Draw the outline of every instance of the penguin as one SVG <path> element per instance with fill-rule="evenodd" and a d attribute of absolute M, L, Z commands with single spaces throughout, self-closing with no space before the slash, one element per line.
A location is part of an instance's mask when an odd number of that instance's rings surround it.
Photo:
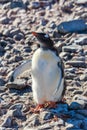
<path fill-rule="evenodd" d="M 32 59 L 32 64 L 31 62 L 32 70 L 32 84 L 33 98 L 37 105 L 35 109 L 35 111 L 37 111 L 46 106 L 46 105 L 50 107 L 55 107 L 57 102 L 61 101 L 65 92 L 64 77 L 64 68 L 63 63 L 60 57 L 59 56 L 57 49 L 54 46 L 54 44 L 49 35 L 44 33 L 32 32 L 32 33 L 36 38 L 40 47 L 34 52 Z"/>

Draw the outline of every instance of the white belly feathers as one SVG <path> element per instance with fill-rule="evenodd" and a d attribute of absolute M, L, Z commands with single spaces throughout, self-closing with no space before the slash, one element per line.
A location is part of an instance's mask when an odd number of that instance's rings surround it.
<path fill-rule="evenodd" d="M 33 96 L 36 103 L 41 104 L 45 102 L 46 101 L 56 101 L 61 100 L 61 97 L 63 89 L 64 85 L 63 87 L 63 82 L 64 82 L 61 75 L 61 70 L 58 66 L 57 63 L 60 62 L 60 58 L 55 55 L 55 53 L 49 50 L 44 50 L 40 48 L 34 53 L 32 60 L 32 84 Z M 60 87 L 59 85 L 58 91 L 57 88 L 59 84 L 60 80 L 61 80 Z M 55 91 L 57 90 L 57 92 Z"/>

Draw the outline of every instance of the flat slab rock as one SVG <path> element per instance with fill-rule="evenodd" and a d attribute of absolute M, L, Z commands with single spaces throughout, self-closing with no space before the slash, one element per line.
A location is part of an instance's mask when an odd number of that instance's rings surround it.
<path fill-rule="evenodd" d="M 15 82 L 8 82 L 6 85 L 7 88 L 13 88 L 18 89 L 22 89 L 26 87 L 26 80 L 22 79 L 17 79 L 19 80 L 15 80 Z"/>

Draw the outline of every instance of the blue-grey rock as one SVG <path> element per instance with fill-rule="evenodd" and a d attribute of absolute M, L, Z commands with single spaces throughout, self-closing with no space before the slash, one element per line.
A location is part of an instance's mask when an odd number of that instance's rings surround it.
<path fill-rule="evenodd" d="M 30 3 L 27 1 L 27 3 L 25 2 L 24 4 L 23 0 L 17 1 L 13 0 L 11 3 L 11 8 L 17 8 L 17 7 L 21 8 L 25 8 L 26 10 L 27 6 L 28 5 L 25 5 Z"/>
<path fill-rule="evenodd" d="M 6 40 L 7 43 L 9 43 L 8 46 L 10 46 L 11 48 L 13 47 L 10 45 L 15 43 L 15 40 L 13 38 L 9 37 L 7 37 Z"/>
<path fill-rule="evenodd" d="M 0 47 L 0 56 L 3 56 L 5 52 L 5 50 L 1 45 Z"/>
<path fill-rule="evenodd" d="M 31 127 L 39 126 L 41 124 L 39 118 L 40 117 L 36 114 L 34 114 L 30 116 L 27 121 L 28 121 L 28 126 L 29 128 L 28 129 Z"/>
<path fill-rule="evenodd" d="M 56 25 L 53 21 L 50 25 L 50 28 L 55 29 L 56 27 Z"/>
<path fill-rule="evenodd" d="M 76 46 L 72 45 L 70 46 L 64 46 L 62 47 L 62 51 L 65 52 L 74 53 L 81 49 L 79 46 Z"/>
<path fill-rule="evenodd" d="M 74 20 L 65 22 L 60 23 L 57 27 L 57 30 L 61 33 L 66 34 L 64 33 L 69 33 L 82 32 L 87 31 L 87 26 L 86 21 L 82 20 Z"/>
<path fill-rule="evenodd" d="M 13 37 L 18 34 L 21 33 L 19 29 L 17 28 L 13 29 L 10 31 L 10 37 Z"/>
<path fill-rule="evenodd" d="M 71 120 L 73 119 L 68 119 L 67 122 L 68 124 L 72 124 L 70 128 L 74 128 L 72 129 L 68 129 L 67 127 L 67 130 L 76 130 L 76 129 L 80 130 L 81 128 L 81 126 L 83 122 L 82 120 L 77 120 L 75 119 Z"/>
<path fill-rule="evenodd" d="M 1 78 L 0 79 L 0 86 L 4 86 L 6 82 Z"/>
<path fill-rule="evenodd" d="M 18 33 L 18 34 L 14 36 L 14 38 L 16 41 L 20 41 L 20 40 L 24 39 L 24 35 L 22 33 Z"/>
<path fill-rule="evenodd" d="M 58 116 L 62 116 L 60 115 L 64 114 L 68 112 L 68 105 L 66 104 L 59 104 L 57 105 L 59 106 L 54 109 L 49 110 L 54 113 L 58 114 Z"/>
<path fill-rule="evenodd" d="M 13 111 L 11 110 L 9 110 L 6 114 L 5 118 L 2 124 L 1 125 L 2 127 L 11 128 L 14 126 L 17 126 L 17 124 L 13 116 Z"/>
<path fill-rule="evenodd" d="M 48 20 L 44 19 L 41 20 L 41 25 L 43 26 L 47 26 L 46 25 L 48 22 Z"/>
<path fill-rule="evenodd" d="M 83 115 L 76 113 L 74 118 L 75 118 L 79 120 L 84 120 L 85 117 Z"/>
<path fill-rule="evenodd" d="M 21 110 L 23 106 L 23 104 L 21 103 L 17 103 L 13 105 L 8 109 L 12 109 L 10 110 L 14 109 L 12 110 L 16 109 L 20 109 Z"/>
<path fill-rule="evenodd" d="M 15 109 L 13 112 L 13 116 L 18 118 L 22 118 L 22 120 L 24 116 L 25 117 L 20 109 Z"/>
<path fill-rule="evenodd" d="M 74 41 L 77 45 L 87 45 L 87 37 L 85 36 L 81 37 L 80 37 Z"/>
<path fill-rule="evenodd" d="M 9 24 L 10 20 L 9 18 L 4 16 L 5 17 L 0 18 L 0 23 L 5 24 Z"/>
<path fill-rule="evenodd" d="M 87 73 L 84 73 L 86 74 L 82 74 L 80 77 L 80 80 L 83 81 L 87 81 Z"/>
<path fill-rule="evenodd" d="M 87 0 L 78 0 L 74 2 L 77 4 L 82 4 L 80 5 L 84 4 L 87 4 Z"/>
<path fill-rule="evenodd" d="M 28 53 L 32 51 L 32 49 L 28 46 L 29 47 L 24 47 L 24 52 L 27 52 Z"/>
<path fill-rule="evenodd" d="M 42 111 L 40 115 L 42 119 L 43 120 L 48 120 L 53 118 L 53 114 L 52 113 L 47 111 L 43 111 L 43 113 Z"/>
<path fill-rule="evenodd" d="M 79 67 L 86 68 L 87 67 L 87 63 L 86 65 L 85 60 L 84 62 L 82 61 L 73 60 L 71 61 L 67 61 L 66 65 L 67 64 L 68 65 L 72 65 L 74 67 Z"/>
<path fill-rule="evenodd" d="M 81 109 L 83 110 L 78 110 L 75 112 L 82 114 L 82 115 L 87 117 L 87 110 L 85 109 Z"/>
<path fill-rule="evenodd" d="M 86 130 L 87 130 L 87 119 L 86 117 L 83 121 L 83 129 Z"/>
<path fill-rule="evenodd" d="M 34 9 L 38 9 L 40 7 L 40 3 L 38 2 L 32 2 L 32 6 L 30 6 Z"/>
<path fill-rule="evenodd" d="M 24 59 L 23 58 L 22 56 L 18 56 L 16 55 L 14 56 L 9 59 L 9 63 L 16 62 L 18 62 Z"/>
<path fill-rule="evenodd" d="M 81 104 L 77 102 L 72 102 L 69 107 L 69 109 L 71 109 L 75 110 L 84 108 L 83 104 Z"/>
<path fill-rule="evenodd" d="M 1 40 L 0 42 L 0 46 L 5 47 L 7 47 L 5 46 L 9 43 L 4 40 Z"/>
<path fill-rule="evenodd" d="M 14 82 L 10 82 L 6 84 L 6 87 L 10 89 L 11 88 L 19 90 L 26 88 L 26 80 L 20 79 L 19 79 Z"/>
<path fill-rule="evenodd" d="M 8 51 L 12 49 L 13 48 L 11 44 L 9 44 L 4 48 L 6 52 L 7 51 Z"/>

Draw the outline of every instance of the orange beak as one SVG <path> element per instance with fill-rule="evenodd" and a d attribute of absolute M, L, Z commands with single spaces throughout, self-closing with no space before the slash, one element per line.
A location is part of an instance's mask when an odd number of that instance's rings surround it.
<path fill-rule="evenodd" d="M 33 32 L 31 33 L 35 36 L 39 35 L 35 32 Z"/>

